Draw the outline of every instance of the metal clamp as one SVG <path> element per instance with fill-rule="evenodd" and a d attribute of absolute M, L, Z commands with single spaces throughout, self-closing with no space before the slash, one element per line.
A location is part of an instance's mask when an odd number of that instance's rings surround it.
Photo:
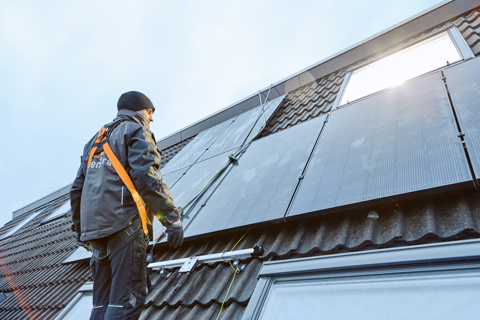
<path fill-rule="evenodd" d="M 188 273 L 194 268 L 198 261 L 198 256 L 194 256 L 190 258 L 182 265 L 182 266 L 179 271 L 179 273 Z"/>

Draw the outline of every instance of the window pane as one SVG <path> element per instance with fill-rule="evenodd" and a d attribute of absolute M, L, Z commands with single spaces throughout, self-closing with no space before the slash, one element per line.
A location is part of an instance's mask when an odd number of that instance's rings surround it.
<path fill-rule="evenodd" d="M 31 214 L 21 222 L 19 223 L 7 233 L 0 238 L 0 240 L 4 239 L 13 235 L 18 231 L 25 226 L 31 221 L 40 215 L 44 210 L 45 209 L 40 209 Z"/>
<path fill-rule="evenodd" d="M 90 316 L 92 308 L 92 293 L 84 293 L 81 297 L 69 311 L 62 319 L 63 320 L 83 320 L 83 319 L 87 320 L 91 317 Z"/>
<path fill-rule="evenodd" d="M 450 63 L 460 60 L 461 57 L 447 32 L 445 32 L 375 62 L 353 72 L 341 101 L 341 105 L 353 101 L 362 97 L 384 89 L 398 85 L 407 80 L 443 66 Z"/>
<path fill-rule="evenodd" d="M 360 277 L 337 279 L 296 281 L 274 283 L 267 298 L 259 319 L 320 319 L 324 320 L 359 319 L 425 319 L 478 319 L 480 308 L 478 301 L 480 290 L 480 271 L 462 271 L 460 272 L 438 272 L 427 274 L 420 273 L 416 274 Z"/>
<path fill-rule="evenodd" d="M 70 202 L 70 200 L 68 200 L 58 208 L 55 210 L 47 217 L 42 221 L 42 223 L 46 223 L 55 219 L 57 219 L 56 218 L 68 213 L 71 209 Z"/>
<path fill-rule="evenodd" d="M 91 258 L 92 254 L 91 252 L 86 250 L 84 247 L 80 246 L 76 248 L 76 250 L 65 259 L 62 263 L 64 263 L 64 264 L 78 261 L 82 261 L 87 260 Z"/>

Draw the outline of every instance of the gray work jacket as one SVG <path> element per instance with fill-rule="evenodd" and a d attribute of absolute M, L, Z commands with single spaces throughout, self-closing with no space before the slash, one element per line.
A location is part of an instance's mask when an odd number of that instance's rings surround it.
<path fill-rule="evenodd" d="M 131 220 L 139 215 L 136 205 L 129 191 L 104 153 L 92 159 L 88 169 L 87 164 L 90 151 L 97 137 L 96 135 L 85 145 L 79 170 L 70 192 L 73 225 L 81 241 L 87 241 L 106 237 L 128 226 Z M 116 118 L 104 127 L 115 126 L 108 134 L 108 142 L 113 152 L 131 178 L 138 192 L 143 199 L 147 208 L 147 216 L 150 229 L 152 224 L 153 214 L 161 213 L 162 217 L 161 221 L 166 227 L 181 217 L 174 205 L 169 189 L 162 181 L 162 177 L 159 168 L 161 158 L 152 132 L 148 129 L 149 121 L 136 112 L 128 110 L 120 110 Z"/>

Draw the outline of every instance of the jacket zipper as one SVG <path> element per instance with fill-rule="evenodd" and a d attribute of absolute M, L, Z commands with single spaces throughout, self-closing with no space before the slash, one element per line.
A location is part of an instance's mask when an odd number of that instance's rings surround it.
<path fill-rule="evenodd" d="M 122 186 L 121 201 L 121 205 L 123 206 L 124 191 L 124 187 Z"/>

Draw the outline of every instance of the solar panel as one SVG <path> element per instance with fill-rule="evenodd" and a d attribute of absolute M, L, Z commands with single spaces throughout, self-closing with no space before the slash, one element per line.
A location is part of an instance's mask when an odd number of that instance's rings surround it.
<path fill-rule="evenodd" d="M 236 117 L 231 119 L 230 119 L 201 132 L 191 141 L 177 154 L 162 168 L 161 172 L 165 175 L 169 173 L 189 166 L 195 163 L 200 157 L 212 144 L 222 133 L 226 128 L 232 124 Z"/>
<path fill-rule="evenodd" d="M 272 220 L 282 219 L 287 209 L 290 200 L 298 183 L 298 179 L 302 172 L 326 117 L 322 116 L 253 142 L 246 151 L 239 159 L 237 165 L 233 167 L 187 228 L 185 234 L 191 236 Z"/>
<path fill-rule="evenodd" d="M 190 167 L 185 167 L 187 168 L 183 168 L 176 171 L 165 174 L 162 175 L 163 180 L 162 178 L 164 184 L 168 186 L 170 188 L 172 188 L 175 184 L 183 175 L 188 169 Z"/>
<path fill-rule="evenodd" d="M 285 95 L 283 95 L 266 103 L 264 107 L 264 114 L 261 114 L 262 110 L 261 106 L 255 108 L 245 112 L 236 117 L 223 122 L 201 132 L 176 155 L 169 161 L 161 171 L 165 174 L 187 167 L 195 163 L 212 157 L 233 149 L 237 149 L 245 139 L 251 141 L 262 128 L 284 99 Z M 251 129 L 257 118 L 259 119 L 252 131 Z"/>
<path fill-rule="evenodd" d="M 155 215 L 153 218 L 152 224 L 152 228 L 153 236 L 154 239 L 164 232 L 165 232 L 165 228 L 161 223 Z"/>
<path fill-rule="evenodd" d="M 239 115 L 234 121 L 208 149 L 201 157 L 200 160 L 204 160 L 229 150 L 238 148 L 245 139 L 248 142 L 252 140 L 264 127 L 275 110 L 276 110 L 283 100 L 285 96 L 281 96 L 266 103 L 262 111 L 262 106 L 257 107 Z M 255 123 L 255 125 L 252 131 L 252 127 Z"/>
<path fill-rule="evenodd" d="M 333 111 L 327 123 L 293 202 L 288 217 L 324 209 L 437 187 L 471 180 L 467 163 L 460 143 L 457 130 L 440 71 L 399 86 Z"/>
<path fill-rule="evenodd" d="M 170 188 L 176 207 L 185 207 L 208 183 L 215 175 L 218 171 L 228 163 L 228 155 L 232 152 L 230 151 L 197 163 L 190 167 L 189 169 L 174 186 Z M 185 228 L 201 206 L 194 203 L 186 209 L 182 221 Z M 214 184 L 205 194 L 202 199 L 205 199 L 213 190 L 216 184 Z"/>
<path fill-rule="evenodd" d="M 465 135 L 465 142 L 469 153 L 476 178 L 480 179 L 480 114 L 479 110 L 480 106 L 480 59 L 477 58 L 452 67 L 445 70 L 445 74 L 447 83 L 460 126 L 462 131 Z"/>

